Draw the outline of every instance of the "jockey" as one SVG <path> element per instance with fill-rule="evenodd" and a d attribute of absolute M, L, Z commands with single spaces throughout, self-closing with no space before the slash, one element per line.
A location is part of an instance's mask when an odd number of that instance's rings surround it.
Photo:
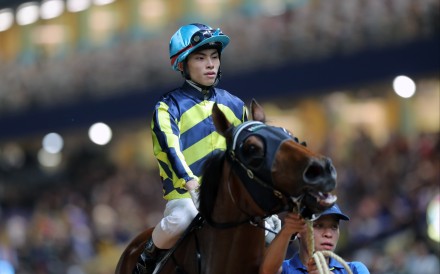
<path fill-rule="evenodd" d="M 230 123 L 235 126 L 247 120 L 247 111 L 243 101 L 225 90 L 216 87 L 221 77 L 221 55 L 224 49 L 230 43 L 230 38 L 218 28 L 214 29 L 204 24 L 195 23 L 181 26 L 171 38 L 169 46 L 169 55 L 172 69 L 180 72 L 184 79 L 183 85 L 163 95 L 155 107 L 151 124 L 154 154 L 157 160 L 163 185 L 163 197 L 167 201 L 164 212 L 164 216 L 155 227 L 133 272 L 135 274 L 153 272 L 159 255 L 163 251 L 171 248 L 198 213 L 195 203 L 191 198 L 190 192 L 197 191 L 200 183 L 204 163 L 214 152 L 226 150 L 226 141 L 223 136 L 217 133 L 211 116 L 214 103 L 218 104 L 225 114 Z"/>

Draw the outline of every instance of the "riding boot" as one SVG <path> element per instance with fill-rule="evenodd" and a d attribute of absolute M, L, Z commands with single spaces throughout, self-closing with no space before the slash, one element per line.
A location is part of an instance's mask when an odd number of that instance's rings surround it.
<path fill-rule="evenodd" d="M 145 246 L 144 250 L 139 257 L 134 272 L 133 270 L 133 274 L 149 274 L 153 273 L 154 269 L 155 269 L 159 252 L 160 249 L 156 247 L 151 237 L 146 243 Z"/>

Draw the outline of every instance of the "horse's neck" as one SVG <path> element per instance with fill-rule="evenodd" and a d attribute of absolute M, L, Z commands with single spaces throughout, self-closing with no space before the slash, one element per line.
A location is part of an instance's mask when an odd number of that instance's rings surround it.
<path fill-rule="evenodd" d="M 206 265 L 205 273 L 216 274 L 232 273 L 249 274 L 258 273 L 258 269 L 263 257 L 265 247 L 264 230 L 252 225 L 248 220 L 251 218 L 239 208 L 239 203 L 234 196 L 231 196 L 228 189 L 221 189 L 218 194 L 216 204 L 212 216 L 218 226 L 208 226 L 203 232 L 206 245 L 205 254 L 211 254 L 210 260 Z M 225 226 L 222 228 L 218 227 Z"/>
<path fill-rule="evenodd" d="M 231 176 L 222 179 L 223 183 L 220 187 L 216 199 L 216 203 L 211 216 L 216 225 L 214 227 L 208 226 L 204 231 L 206 247 L 206 254 L 215 254 L 206 265 L 205 273 L 217 274 L 230 273 L 251 274 L 258 273 L 258 269 L 264 253 L 264 230 L 249 223 L 250 215 L 244 213 L 250 208 L 241 208 L 247 203 L 242 203 L 246 198 L 242 192 L 238 192 L 243 195 L 236 195 L 238 190 L 236 183 L 240 183 L 235 177 Z"/>
<path fill-rule="evenodd" d="M 226 177 L 221 178 L 214 207 L 209 218 L 211 222 L 204 226 L 197 235 L 200 245 L 202 265 L 202 273 L 219 274 L 229 273 L 252 274 L 257 273 L 259 265 L 263 257 L 265 245 L 264 236 L 264 230 L 249 223 L 257 207 L 241 183 L 228 168 L 226 164 L 222 173 Z M 186 248 L 185 254 L 189 253 Z"/>

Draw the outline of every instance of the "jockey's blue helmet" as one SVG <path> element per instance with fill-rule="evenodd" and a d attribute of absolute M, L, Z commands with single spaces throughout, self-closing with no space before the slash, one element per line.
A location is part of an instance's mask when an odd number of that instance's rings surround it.
<path fill-rule="evenodd" d="M 197 50 L 204 48 L 216 48 L 221 55 L 222 50 L 229 44 L 230 38 L 222 32 L 219 28 L 215 29 L 207 25 L 198 23 L 193 23 L 191 24 L 185 25 L 179 28 L 171 38 L 169 46 L 169 52 L 171 65 L 174 70 L 179 71 L 179 63 L 184 62 L 188 55 Z"/>

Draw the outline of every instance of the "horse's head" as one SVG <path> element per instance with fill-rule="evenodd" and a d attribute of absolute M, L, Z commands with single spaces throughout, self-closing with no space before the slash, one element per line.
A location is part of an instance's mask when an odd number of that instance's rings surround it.
<path fill-rule="evenodd" d="M 227 157 L 234 171 L 243 183 L 245 187 L 257 205 L 263 210 L 265 215 L 269 215 L 293 209 L 297 209 L 303 217 L 310 219 L 336 203 L 336 197 L 330 193 L 336 187 L 336 171 L 330 159 L 309 150 L 304 143 L 299 143 L 297 138 L 293 137 L 286 129 L 265 124 L 265 114 L 262 107 L 254 100 L 252 100 L 251 107 L 252 120 L 235 127 L 230 124 L 216 104 L 213 109 L 213 118 L 217 131 L 227 139 Z"/>

